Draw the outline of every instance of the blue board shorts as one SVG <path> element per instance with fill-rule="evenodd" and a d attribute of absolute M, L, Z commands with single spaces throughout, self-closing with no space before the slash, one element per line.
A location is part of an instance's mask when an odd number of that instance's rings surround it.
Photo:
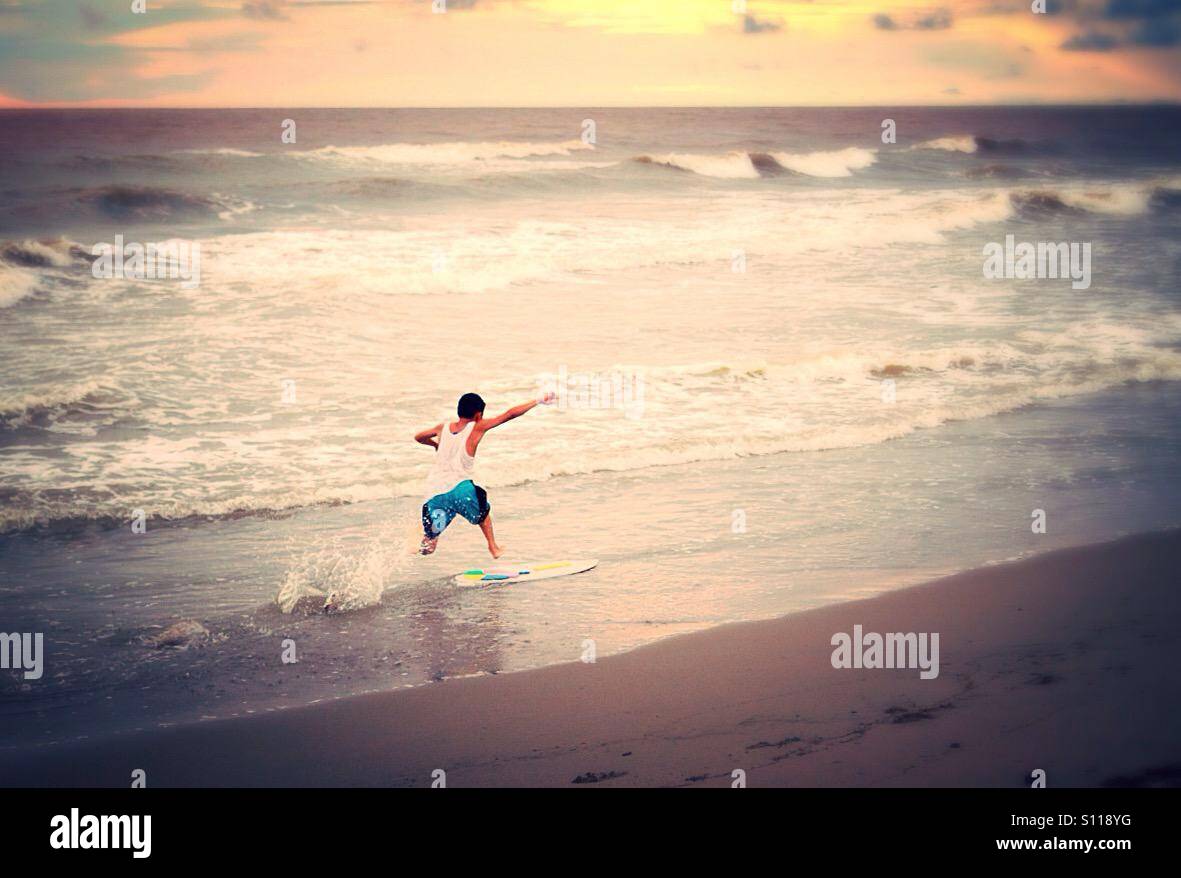
<path fill-rule="evenodd" d="M 427 538 L 435 539 L 448 527 L 456 515 L 460 515 L 475 526 L 481 524 L 491 511 L 486 491 L 468 479 L 454 486 L 450 491 L 435 495 L 422 505 L 422 521 L 424 533 Z"/>

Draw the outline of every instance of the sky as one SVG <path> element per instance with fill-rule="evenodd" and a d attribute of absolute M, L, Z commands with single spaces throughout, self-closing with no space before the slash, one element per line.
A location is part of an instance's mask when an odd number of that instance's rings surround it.
<path fill-rule="evenodd" d="M 882 0 L 235 0 L 0 0 L 0 106 L 302 107 L 307 106 L 742 106 L 1060 103 L 1181 100 L 1181 0 L 952 0 L 931 5 Z"/>

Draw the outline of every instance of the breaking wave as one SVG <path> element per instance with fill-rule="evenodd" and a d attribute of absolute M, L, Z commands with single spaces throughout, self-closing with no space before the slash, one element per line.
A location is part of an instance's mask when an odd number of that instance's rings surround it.
<path fill-rule="evenodd" d="M 921 142 L 909 148 L 911 150 L 937 150 L 970 154 L 982 153 L 999 154 L 1045 153 L 1053 150 L 1053 145 L 1047 142 L 1039 142 L 1029 141 L 1018 138 L 1006 140 L 982 135 L 967 135 L 962 134 L 941 137 Z"/>
<path fill-rule="evenodd" d="M 773 153 L 772 157 L 783 167 L 800 174 L 814 177 L 833 178 L 852 176 L 853 172 L 867 168 L 876 162 L 876 154 L 874 150 L 854 147 L 850 147 L 842 150 L 813 152 L 798 154 L 781 152 Z"/>
<path fill-rule="evenodd" d="M 112 221 L 133 224 L 196 223 L 214 220 L 227 220 L 239 214 L 258 209 L 256 205 L 244 199 L 214 193 L 198 194 L 164 186 L 120 184 L 60 188 L 28 195 L 26 202 L 14 211 L 30 218 L 68 216 L 75 222 L 88 221 L 105 225 Z"/>
<path fill-rule="evenodd" d="M 48 275 L 64 273 L 88 263 L 86 252 L 80 244 L 63 238 L 42 241 L 27 239 L 0 242 L 0 309 L 7 308 L 33 295 Z"/>
<path fill-rule="evenodd" d="M 953 421 L 983 418 L 1037 402 L 1103 390 L 1127 383 L 1181 379 L 1181 351 L 1155 345 L 1149 337 L 1105 324 L 1081 326 L 1066 335 L 1024 344 L 970 344 L 917 350 L 834 352 L 786 363 L 717 361 L 654 367 L 612 366 L 615 370 L 643 375 L 646 430 L 623 445 L 602 441 L 612 428 L 607 419 L 618 417 L 618 427 L 635 436 L 623 411 L 567 412 L 560 431 L 526 450 L 501 453 L 482 472 L 482 482 L 494 488 L 566 476 L 878 444 Z M 290 470 L 282 452 L 279 463 L 259 458 L 254 477 L 273 483 L 271 491 L 237 490 L 221 498 L 210 497 L 204 480 L 188 485 L 174 480 L 158 498 L 140 491 L 138 502 L 159 522 L 285 515 L 301 508 L 407 498 L 407 509 L 416 509 L 423 470 L 419 457 L 390 460 L 378 453 L 360 469 L 367 456 L 350 457 L 356 464 L 292 484 L 279 475 Z M 35 527 L 124 526 L 129 514 L 125 501 L 86 485 L 74 491 L 7 491 L 0 515 L 0 532 Z M 47 410 L 97 404 L 108 389 L 86 382 L 57 394 L 4 401 L 6 417 L 28 420 Z M 847 408 L 858 413 L 854 418 L 806 417 L 768 420 L 762 412 L 776 410 L 826 412 Z M 884 377 L 899 382 L 899 404 L 887 407 L 874 405 Z M 534 386 L 527 379 L 497 390 L 504 397 L 525 392 Z M 374 449 L 387 447 L 384 425 L 370 438 Z M 746 424 L 732 424 L 734 412 L 751 412 Z M 197 450 L 208 464 L 208 451 Z"/>
<path fill-rule="evenodd" d="M 44 425 L 53 419 L 74 415 L 90 416 L 98 409 L 110 406 L 123 398 L 121 394 L 96 380 L 84 380 L 42 390 L 23 393 L 10 393 L 0 397 L 0 432 L 37 424 Z"/>
<path fill-rule="evenodd" d="M 914 150 L 929 149 L 970 154 L 977 153 L 978 145 L 974 136 L 970 135 L 956 135 L 937 138 L 922 142 L 910 148 Z"/>
<path fill-rule="evenodd" d="M 820 178 L 850 177 L 855 171 L 867 168 L 877 160 L 874 150 L 850 147 L 842 150 L 801 153 L 774 152 L 770 153 L 735 151 L 724 154 L 696 154 L 674 153 L 636 156 L 633 161 L 637 163 L 662 166 L 703 176 L 724 179 L 754 179 L 791 173 Z"/>
<path fill-rule="evenodd" d="M 1086 213 L 1128 217 L 1147 213 L 1168 189 L 1153 183 L 1134 183 L 1085 186 L 1053 189 L 1020 190 L 1009 193 L 1014 207 L 1020 214 L 1029 218 L 1040 218 L 1057 214 L 1065 215 Z"/>

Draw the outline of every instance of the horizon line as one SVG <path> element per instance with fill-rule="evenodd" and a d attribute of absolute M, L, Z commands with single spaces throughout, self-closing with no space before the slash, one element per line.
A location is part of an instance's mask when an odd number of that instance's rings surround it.
<path fill-rule="evenodd" d="M 1114 108 L 1181 107 L 1181 99 L 1153 99 L 1142 101 L 1123 100 L 1109 101 L 1084 101 L 1045 103 L 1037 102 L 1014 102 L 926 104 L 884 104 L 878 103 L 856 104 L 692 104 L 622 105 L 600 104 L 538 105 L 340 105 L 159 105 L 104 105 L 50 104 L 0 107 L 0 112 L 43 111 L 111 111 L 194 110 L 216 111 L 223 110 L 532 110 L 568 110 L 572 109 L 595 110 L 771 110 L 824 109 L 951 109 L 1018 108 L 1054 109 L 1071 108 Z"/>

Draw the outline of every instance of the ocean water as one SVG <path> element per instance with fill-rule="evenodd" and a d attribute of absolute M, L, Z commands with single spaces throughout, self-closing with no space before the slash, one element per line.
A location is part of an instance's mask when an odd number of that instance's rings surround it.
<path fill-rule="evenodd" d="M 0 573 L 4 629 L 46 633 L 46 677 L 34 684 L 0 674 L 10 747 L 288 706 L 344 695 L 580 659 L 590 639 L 600 656 L 684 631 L 798 610 L 1036 551 L 1181 523 L 1177 462 L 1181 401 L 1181 109 L 1124 107 L 979 109 L 57 111 L 0 113 Z M 412 555 L 429 452 L 410 436 L 449 415 L 459 394 L 476 389 L 499 411 L 559 382 L 563 400 L 489 434 L 477 460 L 501 540 L 516 558 L 599 557 L 600 568 L 578 577 L 487 591 L 454 590 L 448 576 L 482 560 L 479 534 L 459 521 L 428 560 Z M 986 279 L 981 248 L 1006 239 L 1090 244 L 1092 281 Z M 200 284 L 92 276 L 92 247 L 122 240 L 200 244 Z M 208 630 L 185 648 L 152 646 L 152 636 L 185 619 Z M 1047 534 L 1030 533 L 1031 510 L 1047 510 Z M 881 143 L 882 119 L 897 121 L 897 144 Z M 282 120 L 296 120 L 297 143 L 281 143 Z M 317 607 L 334 591 L 342 611 L 325 616 Z M 295 641 L 299 663 L 279 661 L 286 639 Z M 139 509 L 148 532 L 130 532 Z"/>

